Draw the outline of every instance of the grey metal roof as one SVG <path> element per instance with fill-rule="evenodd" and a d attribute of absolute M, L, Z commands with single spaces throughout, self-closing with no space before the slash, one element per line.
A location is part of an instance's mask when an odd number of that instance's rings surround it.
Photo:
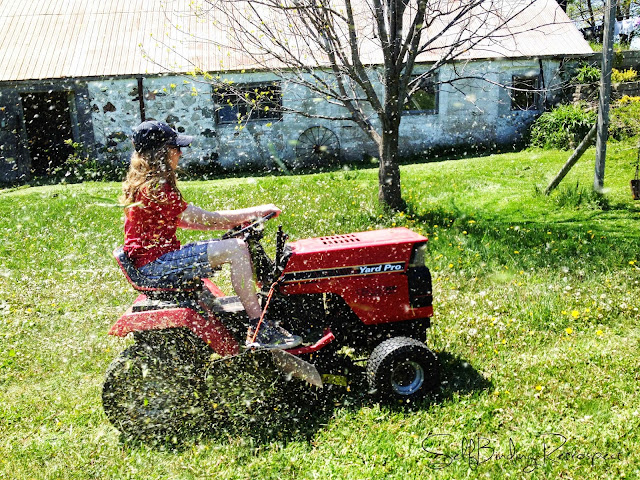
<path fill-rule="evenodd" d="M 218 48 L 217 44 L 225 43 L 225 34 L 219 26 L 227 22 L 204 21 L 190 10 L 199 2 L 184 0 L 0 0 L 0 81 L 15 81 L 35 79 L 74 78 L 159 74 L 169 71 L 187 72 L 197 67 L 205 71 L 235 70 L 257 67 L 250 58 L 237 52 Z M 590 54 L 591 49 L 574 26 L 553 0 L 537 0 L 533 8 L 518 17 L 508 28 L 499 42 L 484 42 L 464 54 L 462 58 L 522 57 Z M 421 56 L 421 61 L 432 61 L 437 51 Z M 369 51 L 372 61 L 376 60 L 376 50 Z"/>

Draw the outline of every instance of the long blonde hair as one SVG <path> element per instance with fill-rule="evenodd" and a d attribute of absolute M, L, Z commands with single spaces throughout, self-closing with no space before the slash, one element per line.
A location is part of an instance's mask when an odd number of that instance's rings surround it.
<path fill-rule="evenodd" d="M 142 189 L 148 197 L 153 201 L 161 202 L 160 194 L 161 188 L 164 184 L 168 184 L 174 192 L 180 193 L 177 187 L 177 181 L 176 174 L 170 163 L 168 148 L 167 146 L 162 146 L 158 148 L 142 152 L 134 152 L 132 155 L 129 170 L 122 186 L 122 195 L 119 200 L 122 205 L 129 205 L 135 203 L 138 194 Z"/>

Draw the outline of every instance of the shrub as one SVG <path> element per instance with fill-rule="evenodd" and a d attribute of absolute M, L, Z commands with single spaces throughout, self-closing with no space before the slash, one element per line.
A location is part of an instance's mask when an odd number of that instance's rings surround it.
<path fill-rule="evenodd" d="M 573 80 L 573 83 L 578 84 L 589 84 L 598 83 L 601 78 L 601 71 L 598 67 L 583 63 L 579 68 Z M 611 79 L 613 83 L 617 83 L 632 82 L 638 80 L 638 74 L 634 69 L 630 68 L 626 70 L 618 70 L 613 67 Z"/>
<path fill-rule="evenodd" d="M 551 111 L 543 113 L 534 123 L 531 130 L 531 147 L 548 148 L 569 149 L 574 148 L 586 135 L 597 119 L 597 112 L 590 110 L 586 110 L 584 104 L 580 103 L 578 104 L 560 105 Z"/>
<path fill-rule="evenodd" d="M 227 171 L 221 164 L 218 159 L 218 155 L 215 153 L 204 157 L 198 161 L 188 163 L 188 164 L 180 169 L 180 178 L 184 180 L 206 180 L 223 176 Z"/>
<path fill-rule="evenodd" d="M 615 139 L 620 140 L 640 135 L 640 97 L 633 97 L 625 96 L 612 106 L 610 118 L 609 134 Z"/>
<path fill-rule="evenodd" d="M 627 70 L 620 71 L 614 68 L 612 70 L 612 77 L 611 79 L 613 83 L 617 83 L 630 82 L 636 81 L 638 76 L 637 72 L 631 68 Z"/>
<path fill-rule="evenodd" d="M 578 69 L 576 74 L 574 78 L 574 83 L 579 84 L 586 84 L 595 83 L 599 81 L 601 77 L 601 71 L 598 67 L 591 65 L 587 63 L 583 63 Z"/>
<path fill-rule="evenodd" d="M 597 111 L 585 111 L 585 104 L 562 105 L 549 112 L 544 113 L 532 124 L 530 147 L 568 149 L 575 148 L 588 132 L 597 120 Z M 609 129 L 609 136 L 616 140 L 622 140 L 640 135 L 640 97 L 625 96 L 612 105 L 610 112 Z"/>
<path fill-rule="evenodd" d="M 121 181 L 125 176 L 127 169 L 127 164 L 120 162 L 102 162 L 90 156 L 82 143 L 72 141 L 71 139 L 64 142 L 72 147 L 73 151 L 61 166 L 54 168 L 51 172 L 52 176 L 57 180 L 63 183 L 79 183 L 85 181 Z"/>
<path fill-rule="evenodd" d="M 640 102 L 640 96 L 634 96 L 624 95 L 623 97 L 618 100 L 618 106 L 625 105 L 629 103 L 636 102 Z"/>

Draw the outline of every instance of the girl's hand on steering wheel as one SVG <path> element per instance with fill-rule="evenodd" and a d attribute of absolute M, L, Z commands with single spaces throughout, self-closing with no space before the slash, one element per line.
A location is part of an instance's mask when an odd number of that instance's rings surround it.
<path fill-rule="evenodd" d="M 227 231 L 221 238 L 225 239 L 244 236 L 243 235 L 247 232 L 255 231 L 259 227 L 266 221 L 277 216 L 277 213 L 272 211 L 268 213 L 264 216 L 259 218 L 254 221 L 239 225 Z"/>
<path fill-rule="evenodd" d="M 255 213 L 256 217 L 264 217 L 270 214 L 275 214 L 274 218 L 278 216 L 281 212 L 281 209 L 277 207 L 273 204 L 266 204 L 255 207 Z"/>

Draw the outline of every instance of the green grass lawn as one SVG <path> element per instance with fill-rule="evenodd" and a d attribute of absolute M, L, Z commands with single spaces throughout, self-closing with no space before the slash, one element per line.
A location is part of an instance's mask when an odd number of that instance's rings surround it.
<path fill-rule="evenodd" d="M 435 318 L 426 338 L 441 360 L 443 385 L 438 394 L 411 409 L 383 406 L 357 393 L 336 395 L 336 402 L 299 429 L 300 433 L 256 437 L 249 429 L 183 439 L 176 448 L 122 442 L 103 414 L 100 399 L 102 378 L 109 363 L 130 341 L 107 336 L 108 329 L 136 297 L 117 268 L 110 252 L 122 242 L 122 210 L 115 205 L 120 185 L 107 182 L 0 190 L 0 479 L 89 478 L 183 479 L 200 478 L 354 478 L 640 478 L 639 326 L 640 204 L 632 201 L 629 186 L 637 151 L 629 144 L 611 144 L 606 169 L 606 193 L 601 197 L 591 194 L 594 150 L 589 151 L 550 198 L 540 193 L 566 160 L 567 152 L 534 151 L 402 166 L 403 193 L 410 206 L 406 213 L 388 216 L 376 205 L 377 170 L 362 169 L 301 176 L 248 178 L 180 183 L 187 200 L 208 209 L 234 208 L 270 201 L 282 207 L 284 215 L 267 227 L 267 248 L 272 248 L 276 223 L 282 223 L 292 239 L 404 225 L 429 237 L 429 261 L 434 277 Z M 182 232 L 182 241 L 208 238 L 203 232 Z M 229 291 L 227 279 L 219 281 Z"/>

